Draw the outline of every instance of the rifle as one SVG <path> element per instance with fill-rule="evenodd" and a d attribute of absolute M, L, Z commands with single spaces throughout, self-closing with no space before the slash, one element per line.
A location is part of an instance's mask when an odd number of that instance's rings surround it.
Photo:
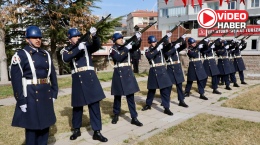
<path fill-rule="evenodd" d="M 221 36 L 224 37 L 229 33 L 229 30 L 226 30 L 228 31 Z"/>
<path fill-rule="evenodd" d="M 253 35 L 253 34 L 249 35 L 244 39 L 247 39 Z"/>
<path fill-rule="evenodd" d="M 166 39 L 168 39 L 168 37 L 166 34 L 164 37 L 159 40 L 154 48 L 155 49 Z M 171 33 L 176 30 L 179 26 L 183 24 L 185 22 L 180 22 L 179 24 L 174 27 L 174 28 L 170 30 Z"/>
<path fill-rule="evenodd" d="M 234 38 L 237 38 L 239 37 L 244 34 L 242 33 L 239 34 L 239 35 Z"/>
<path fill-rule="evenodd" d="M 93 43 L 91 35 L 89 31 L 87 32 L 82 36 L 78 39 L 77 43 L 70 48 L 70 50 L 74 49 L 76 47 L 82 42 L 86 42 L 86 41 L 90 44 L 92 44 Z M 94 23 L 93 27 L 97 27 L 107 20 L 110 16 L 111 14 L 108 15 L 108 16 L 104 18 L 102 16 L 102 19 L 95 24 Z"/>
<path fill-rule="evenodd" d="M 134 40 L 138 39 L 136 37 L 136 35 L 133 35 L 132 37 L 125 41 L 125 43 L 121 46 L 124 47 L 125 46 Z M 156 23 L 158 22 L 156 20 L 155 22 L 148 25 L 139 32 L 142 33 L 143 33 Z M 133 44 L 132 43 L 132 45 L 133 45 Z"/>
<path fill-rule="evenodd" d="M 217 29 L 215 30 L 209 34 L 200 41 L 197 43 L 197 46 L 202 43 L 203 43 L 204 40 L 210 37 L 215 33 L 217 33 L 215 32 L 219 29 Z"/>

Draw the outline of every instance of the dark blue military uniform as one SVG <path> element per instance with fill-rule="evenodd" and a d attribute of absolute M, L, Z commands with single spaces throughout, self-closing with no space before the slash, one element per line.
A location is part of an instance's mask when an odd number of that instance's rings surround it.
<path fill-rule="evenodd" d="M 212 89 L 215 90 L 218 88 L 218 76 L 220 72 L 219 71 L 215 58 L 214 52 L 212 47 L 207 45 L 204 46 L 207 47 L 206 50 L 203 51 L 202 54 L 203 55 L 205 59 L 204 58 L 203 65 L 205 70 L 208 76 L 210 76 L 212 79 Z M 204 83 L 204 87 L 206 86 L 207 78 L 206 81 Z"/>
<path fill-rule="evenodd" d="M 243 59 L 241 55 L 241 51 L 245 49 L 247 45 L 244 40 L 241 40 L 241 44 L 237 45 L 233 51 L 232 54 L 233 52 L 234 61 L 234 65 L 236 72 L 239 72 L 239 76 L 242 84 L 243 82 L 244 84 L 244 75 L 243 71 L 246 70 L 245 65 Z"/>
<path fill-rule="evenodd" d="M 224 47 L 226 46 L 222 46 L 222 43 L 221 43 L 217 50 L 216 51 L 216 52 L 218 56 L 218 66 L 220 73 L 220 77 L 223 77 L 223 79 L 226 85 L 226 88 L 229 88 L 230 83 L 229 78 L 230 77 L 228 77 L 231 72 L 230 67 L 230 62 L 228 54 L 228 50 Z"/>
<path fill-rule="evenodd" d="M 12 61 L 11 68 L 10 72 L 14 95 L 17 102 L 16 105 L 13 119 L 12 126 L 21 127 L 26 129 L 26 144 L 34 145 L 37 144 L 47 144 L 49 129 L 49 127 L 55 123 L 56 121 L 53 104 L 53 98 L 57 98 L 58 91 L 58 87 L 56 74 L 55 69 L 48 53 L 48 52 L 42 49 L 37 49 L 27 46 L 20 50 L 13 56 Z M 27 104 L 27 112 L 22 112 L 20 106 L 26 104 Z"/>
<path fill-rule="evenodd" d="M 188 50 L 187 54 L 190 60 L 188 69 L 187 80 L 187 84 L 185 88 L 185 92 L 188 93 L 190 92 L 192 85 L 193 81 L 197 81 L 197 83 L 199 91 L 200 94 L 204 94 L 204 83 L 203 83 L 207 77 L 207 75 L 204 68 L 201 60 L 200 51 L 197 47 L 194 47 L 194 48 L 190 46 L 188 49 Z"/>
<path fill-rule="evenodd" d="M 73 128 L 80 128 L 82 124 L 83 106 L 88 105 L 90 117 L 90 122 L 91 126 L 94 131 L 101 130 L 102 126 L 101 118 L 100 107 L 99 101 L 105 98 L 105 95 L 102 88 L 100 83 L 94 70 L 92 59 L 91 57 L 92 53 L 96 52 L 100 47 L 100 40 L 98 37 L 92 36 L 93 44 L 89 45 L 86 41 L 86 50 L 80 50 L 77 46 L 71 50 L 72 46 L 67 47 L 61 51 L 62 58 L 64 62 L 69 62 L 72 72 L 72 89 L 71 104 L 73 107 L 73 115 L 72 120 Z"/>
<path fill-rule="evenodd" d="M 237 82 L 237 78 L 236 80 L 235 74 L 236 70 L 235 70 L 233 58 L 232 49 L 234 49 L 236 47 L 236 43 L 232 43 L 231 41 L 231 44 L 229 46 L 228 53 L 230 64 L 230 74 L 229 74 L 231 82 L 234 83 L 234 86 Z"/>
<path fill-rule="evenodd" d="M 139 43 L 135 45 L 133 45 L 133 47 L 130 51 L 131 58 L 131 62 L 133 65 L 134 73 L 139 73 L 139 62 L 141 58 L 141 55 L 140 48 L 142 40 L 140 38 L 140 41 L 136 41 Z"/>
<path fill-rule="evenodd" d="M 125 47 L 119 47 L 121 46 L 114 44 L 116 45 L 113 45 L 110 51 L 110 55 L 112 58 L 115 64 L 114 69 L 112 81 L 111 94 L 114 95 L 114 99 L 113 112 L 115 115 L 119 115 L 121 110 L 121 99 L 122 95 L 126 96 L 127 101 L 131 116 L 131 118 L 136 118 L 138 115 L 136 111 L 136 107 L 134 99 L 134 93 L 140 91 L 135 77 L 133 71 L 131 67 L 130 57 L 130 53 L 129 50 Z"/>
<path fill-rule="evenodd" d="M 184 82 L 185 81 L 183 72 L 181 64 L 179 58 L 179 52 L 186 48 L 186 41 L 182 38 L 181 37 L 178 39 L 183 39 L 179 41 L 182 42 L 180 46 L 180 48 L 176 49 L 175 48 L 174 42 L 171 46 L 170 44 L 170 49 L 164 49 L 164 53 L 167 64 L 167 71 L 173 85 L 174 83 L 176 86 L 178 96 L 178 100 L 183 102 L 184 98 L 184 93 L 182 87 L 182 82 Z M 169 87 L 170 89 L 173 87 Z M 175 43 L 177 43 L 176 41 Z"/>
<path fill-rule="evenodd" d="M 148 79 L 147 86 L 148 92 L 146 101 L 146 105 L 147 105 L 151 106 L 153 101 L 156 90 L 156 89 L 160 89 L 160 93 L 162 101 L 162 106 L 165 108 L 170 108 L 170 100 L 171 88 L 172 83 L 170 78 L 167 72 L 166 66 L 164 61 L 164 57 L 161 49 L 159 52 L 156 48 L 150 46 L 146 51 L 145 54 L 147 59 L 148 59 L 150 66 Z"/>

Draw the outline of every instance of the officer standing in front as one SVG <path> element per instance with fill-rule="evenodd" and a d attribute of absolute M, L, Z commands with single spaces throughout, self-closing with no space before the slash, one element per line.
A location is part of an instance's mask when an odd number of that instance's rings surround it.
<path fill-rule="evenodd" d="M 12 58 L 11 62 L 10 71 L 11 80 L 13 88 L 14 96 L 16 100 L 16 105 L 13 119 L 12 126 L 25 128 L 26 145 L 47 145 L 48 141 L 49 131 L 49 127 L 56 123 L 56 118 L 53 105 L 58 93 L 58 87 L 56 74 L 54 66 L 51 60 L 50 54 L 45 50 L 41 48 L 42 38 L 42 34 L 40 29 L 36 26 L 29 26 L 26 30 L 25 37 L 28 44 L 22 49 L 17 51 Z"/>
<path fill-rule="evenodd" d="M 193 81 L 197 81 L 197 84 L 200 96 L 200 99 L 207 100 L 209 99 L 203 94 L 205 93 L 204 88 L 204 82 L 207 77 L 207 75 L 203 66 L 201 59 L 201 52 L 200 52 L 203 47 L 204 44 L 199 44 L 198 47 L 194 38 L 190 38 L 189 37 L 188 42 L 189 45 L 187 54 L 190 60 L 188 70 L 187 79 L 187 83 L 185 89 L 185 97 L 187 97 L 189 96 Z"/>
<path fill-rule="evenodd" d="M 140 91 L 135 77 L 131 67 L 130 57 L 130 53 L 129 50 L 132 49 L 132 45 L 130 42 L 128 45 L 124 46 L 123 37 L 120 33 L 114 33 L 112 37 L 114 44 L 110 50 L 110 56 L 112 57 L 114 64 L 114 69 L 112 81 L 111 94 L 114 95 L 113 113 L 114 115 L 112 120 L 112 124 L 116 124 L 118 122 L 119 116 L 121 109 L 121 101 L 122 95 L 126 96 L 126 98 L 131 117 L 132 118 L 131 123 L 132 124 L 139 126 L 143 126 L 143 125 L 137 118 L 138 114 L 136 110 L 136 107 L 134 97 L 134 93 Z M 134 41 L 140 41 L 141 36 L 140 32 L 135 33 L 137 39 Z M 135 42 L 134 45 L 139 43 L 140 42 Z"/>
<path fill-rule="evenodd" d="M 164 53 L 167 64 L 167 71 L 170 78 L 172 82 L 172 84 L 174 84 L 176 85 L 177 95 L 178 93 L 179 106 L 185 107 L 189 107 L 188 106 L 184 101 L 185 97 L 184 98 L 184 93 L 182 87 L 182 83 L 185 81 L 183 72 L 179 56 L 180 51 L 184 50 L 187 46 L 186 41 L 186 34 L 185 34 L 179 38 L 179 39 L 172 43 L 170 43 L 170 48 L 166 49 L 164 49 Z M 172 88 L 173 87 L 170 87 L 170 92 Z"/>
<path fill-rule="evenodd" d="M 164 58 L 162 50 L 163 48 L 163 44 L 161 44 L 156 47 L 157 43 L 157 38 L 156 40 L 155 36 L 152 35 L 148 37 L 148 42 L 150 45 L 148 49 L 146 50 L 145 54 L 149 62 L 150 66 L 147 85 L 148 92 L 146 101 L 146 105 L 144 106 L 142 110 L 144 111 L 150 109 L 156 92 L 156 89 L 160 89 L 161 100 L 162 100 L 161 104 L 164 108 L 164 113 L 168 115 L 173 115 L 173 114 L 170 110 L 170 96 L 171 92 L 172 84 L 171 80 L 167 72 L 166 66 L 165 65 Z M 171 33 L 167 33 L 168 38 L 170 38 L 172 34 Z M 167 40 L 169 39 L 165 40 L 163 41 L 169 41 Z"/>
<path fill-rule="evenodd" d="M 73 133 L 70 137 L 70 140 L 74 140 L 81 135 L 80 128 L 82 124 L 83 106 L 88 105 L 91 126 L 94 131 L 93 140 L 98 140 L 102 142 L 106 142 L 109 140 L 103 136 L 100 131 L 102 129 L 102 125 L 100 107 L 100 101 L 105 98 L 105 95 L 102 88 L 100 83 L 94 70 L 93 63 L 91 55 L 98 50 L 101 46 L 99 37 L 97 37 L 96 32 L 96 28 L 91 27 L 89 31 L 90 31 L 93 43 L 87 42 L 81 42 L 78 46 L 74 46 L 79 39 L 81 34 L 76 28 L 72 28 L 68 30 L 68 37 L 71 45 L 61 50 L 62 58 L 64 62 L 70 63 L 71 70 L 72 76 L 72 90 L 71 103 L 73 107 L 73 112 L 72 121 L 73 129 L 74 127 Z"/>

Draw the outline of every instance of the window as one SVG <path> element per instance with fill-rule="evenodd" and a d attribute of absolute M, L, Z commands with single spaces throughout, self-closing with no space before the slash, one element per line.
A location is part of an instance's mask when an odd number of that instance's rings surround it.
<path fill-rule="evenodd" d="M 236 9 L 236 1 L 233 1 L 228 4 L 228 9 Z"/>
<path fill-rule="evenodd" d="M 256 48 L 257 44 L 257 40 L 252 40 L 251 49 L 256 49 L 257 47 Z"/>
<path fill-rule="evenodd" d="M 251 7 L 259 7 L 259 0 L 251 0 Z"/>
<path fill-rule="evenodd" d="M 154 17 L 150 17 L 149 20 L 154 20 Z"/>
<path fill-rule="evenodd" d="M 195 5 L 194 8 L 194 13 L 198 13 L 201 9 L 199 5 Z"/>
<path fill-rule="evenodd" d="M 218 10 L 219 8 L 219 2 L 211 2 L 213 3 L 208 3 L 208 8 L 210 8 L 214 10 Z"/>
<path fill-rule="evenodd" d="M 177 16 L 186 15 L 186 8 L 184 7 L 176 7 L 172 8 L 166 9 L 161 9 L 160 12 L 160 17 L 170 17 Z"/>
<path fill-rule="evenodd" d="M 161 9 L 160 12 L 160 17 L 167 17 L 168 15 L 168 9 Z"/>

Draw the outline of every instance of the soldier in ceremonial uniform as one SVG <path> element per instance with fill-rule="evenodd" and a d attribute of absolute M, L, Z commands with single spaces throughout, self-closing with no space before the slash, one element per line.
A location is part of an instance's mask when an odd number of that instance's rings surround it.
<path fill-rule="evenodd" d="M 220 72 L 220 76 L 218 77 L 223 77 L 223 81 L 224 80 L 226 86 L 225 89 L 229 90 L 233 90 L 230 87 L 229 74 L 231 73 L 230 66 L 230 62 L 228 54 L 229 45 L 228 44 L 226 41 L 220 40 L 220 41 L 216 43 L 215 42 L 216 52 L 218 56 L 218 67 Z"/>
<path fill-rule="evenodd" d="M 183 72 L 179 56 L 180 51 L 184 50 L 187 47 L 186 42 L 186 34 L 185 34 L 182 36 L 177 40 L 174 42 L 168 44 L 171 44 L 166 46 L 170 48 L 163 49 L 167 66 L 167 71 L 172 83 L 176 85 L 177 95 L 178 93 L 179 106 L 185 107 L 189 107 L 188 106 L 184 101 L 185 97 L 184 98 L 184 93 L 182 87 L 182 83 L 185 81 Z M 171 92 L 172 87 L 169 87 L 169 88 Z"/>
<path fill-rule="evenodd" d="M 247 42 L 246 41 L 242 39 L 243 40 L 238 40 L 237 42 L 238 44 L 235 48 L 232 53 L 233 53 L 234 61 L 234 66 L 237 73 L 238 71 L 241 83 L 242 84 L 247 84 L 244 80 L 244 75 L 243 71 L 246 70 L 245 65 L 243 59 L 241 55 L 241 51 L 245 49 L 247 45 Z"/>
<path fill-rule="evenodd" d="M 114 33 L 112 37 L 114 44 L 110 50 L 110 56 L 112 57 L 114 64 L 114 69 L 112 81 L 111 94 L 114 95 L 113 113 L 114 115 L 112 119 L 112 124 L 116 124 L 118 122 L 121 109 L 121 101 L 122 95 L 127 97 L 126 98 L 131 117 L 132 118 L 131 123 L 132 124 L 139 126 L 143 126 L 143 125 L 137 118 L 138 114 L 136 110 L 136 107 L 134 97 L 134 93 L 140 91 L 135 77 L 131 67 L 130 57 L 130 53 L 129 50 L 132 49 L 132 45 L 130 42 L 128 45 L 124 46 L 123 37 L 120 33 Z M 140 31 L 135 34 L 137 39 L 137 40 L 134 41 L 140 41 L 141 35 Z M 140 42 L 135 42 L 134 45 L 138 44 Z"/>
<path fill-rule="evenodd" d="M 201 59 L 201 52 L 200 52 L 203 47 L 204 44 L 199 44 L 198 47 L 194 38 L 190 38 L 189 37 L 188 42 L 189 45 L 187 54 L 190 60 L 188 70 L 187 79 L 187 83 L 185 89 L 185 97 L 187 97 L 189 96 L 193 81 L 197 81 L 197 84 L 200 96 L 200 99 L 207 100 L 209 99 L 203 94 L 205 93 L 204 88 L 204 82 L 207 77 L 207 75 L 203 66 Z"/>
<path fill-rule="evenodd" d="M 150 109 L 156 92 L 156 89 L 160 89 L 161 100 L 162 100 L 161 104 L 164 108 L 164 113 L 168 115 L 173 115 L 173 114 L 170 110 L 170 96 L 171 92 L 172 84 L 171 80 L 167 72 L 166 66 L 165 65 L 164 58 L 162 50 L 163 48 L 163 44 L 161 44 L 157 47 L 156 48 L 157 41 L 156 37 L 152 35 L 148 37 L 148 42 L 151 46 L 146 50 L 145 54 L 148 60 L 151 67 L 150 67 L 147 85 L 148 91 L 146 102 L 146 104 L 143 108 L 142 110 L 144 111 Z M 167 34 L 168 38 L 173 34 L 169 33 Z M 165 40 L 163 41 L 169 41 L 167 40 L 169 39 Z"/>
<path fill-rule="evenodd" d="M 234 39 L 230 42 L 229 47 L 227 50 L 228 50 L 228 54 L 230 63 L 230 72 L 229 76 L 231 81 L 232 82 L 234 87 L 239 87 L 238 83 L 237 85 L 237 80 L 235 75 L 236 71 L 234 66 L 234 62 L 233 57 L 232 50 L 235 49 L 236 45 L 237 47 L 236 39 Z M 229 42 L 224 42 L 227 43 Z"/>
<path fill-rule="evenodd" d="M 45 50 L 41 48 L 41 42 L 42 34 L 40 29 L 36 26 L 29 26 L 26 30 L 25 37 L 28 44 L 22 49 L 17 51 L 12 58 L 11 62 L 10 71 L 11 80 L 13 88 L 14 96 L 16 100 L 16 105 L 13 119 L 12 126 L 18 127 L 25 128 L 26 145 L 47 145 L 48 141 L 49 127 L 56 123 L 56 118 L 53 105 L 58 93 L 58 87 L 56 74 L 54 66 L 51 60 L 50 54 Z"/>
<path fill-rule="evenodd" d="M 202 55 L 203 55 L 205 59 L 204 58 L 203 65 L 205 70 L 208 76 L 210 76 L 212 80 L 211 84 L 212 84 L 213 93 L 216 94 L 220 94 L 222 93 L 217 90 L 218 86 L 218 77 L 219 73 L 220 73 L 215 59 L 215 55 L 213 49 L 215 49 L 215 42 L 213 42 L 210 46 L 209 42 L 209 39 L 204 39 L 205 43 L 206 41 L 205 45 L 202 46 L 207 48 L 203 51 L 202 50 Z M 204 88 L 205 88 L 207 80 L 207 78 L 204 83 Z M 219 41 L 218 39 L 215 41 Z"/>
<path fill-rule="evenodd" d="M 92 27 L 91 26 L 90 31 L 92 38 L 92 45 L 88 42 L 80 42 L 78 46 L 75 45 L 80 37 L 81 33 L 75 28 L 68 29 L 68 38 L 71 44 L 60 51 L 63 61 L 70 64 L 72 76 L 72 85 L 71 104 L 73 108 L 72 124 L 73 128 L 73 133 L 70 137 L 70 140 L 74 140 L 81 135 L 80 128 L 82 124 L 83 106 L 88 105 L 91 126 L 94 131 L 93 140 L 98 140 L 102 142 L 107 142 L 108 140 L 101 134 L 100 130 L 102 130 L 101 114 L 100 109 L 100 101 L 105 98 L 105 95 L 102 88 L 100 83 L 94 70 L 92 59 L 91 57 L 92 53 L 96 52 L 101 46 L 100 39 L 96 35 L 96 28 Z"/>
<path fill-rule="evenodd" d="M 140 50 L 141 42 L 142 42 L 140 38 L 140 43 L 138 40 L 138 44 L 132 46 L 134 47 L 131 49 L 130 48 L 131 61 L 133 65 L 134 73 L 139 73 L 139 62 L 141 59 L 141 54 Z"/>

